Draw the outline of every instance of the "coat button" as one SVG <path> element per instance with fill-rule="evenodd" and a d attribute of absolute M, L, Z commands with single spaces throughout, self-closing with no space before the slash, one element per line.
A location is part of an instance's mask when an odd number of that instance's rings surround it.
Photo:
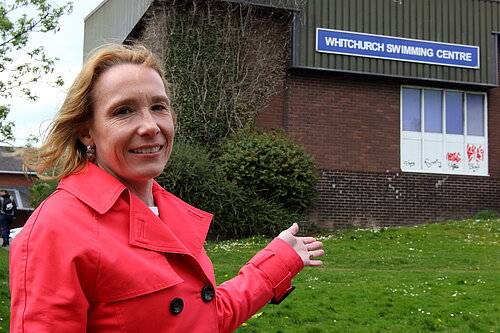
<path fill-rule="evenodd" d="M 182 299 L 180 298 L 175 298 L 171 301 L 170 306 L 170 310 L 172 314 L 177 315 L 181 313 L 183 309 L 184 305 L 184 303 Z"/>
<path fill-rule="evenodd" d="M 208 302 L 212 301 L 215 295 L 215 291 L 213 287 L 209 286 L 204 286 L 201 292 L 201 297 L 204 302 Z"/>

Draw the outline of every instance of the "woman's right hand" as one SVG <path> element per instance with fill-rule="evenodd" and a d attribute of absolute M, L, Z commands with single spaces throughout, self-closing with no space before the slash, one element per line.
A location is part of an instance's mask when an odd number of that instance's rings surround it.
<path fill-rule="evenodd" d="M 322 256 L 326 253 L 322 248 L 324 244 L 311 237 L 298 237 L 294 236 L 298 233 L 299 229 L 298 224 L 294 223 L 290 228 L 281 232 L 277 237 L 288 243 L 297 253 L 301 258 L 303 260 L 304 266 L 320 266 L 324 264 L 321 260 L 317 260 L 317 258 Z"/>

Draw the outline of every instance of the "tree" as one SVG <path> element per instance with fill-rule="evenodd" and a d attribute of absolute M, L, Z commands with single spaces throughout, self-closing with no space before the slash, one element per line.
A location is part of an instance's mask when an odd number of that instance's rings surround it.
<path fill-rule="evenodd" d="M 36 208 L 47 198 L 57 189 L 58 180 L 54 179 L 40 179 L 36 178 L 33 185 L 30 189 L 30 197 L 31 207 Z"/>
<path fill-rule="evenodd" d="M 0 98 L 5 100 L 11 98 L 15 92 L 31 100 L 37 100 L 37 95 L 30 88 L 30 84 L 40 81 L 44 75 L 53 73 L 56 58 L 50 58 L 46 56 L 43 46 L 33 47 L 28 46 L 30 34 L 39 32 L 43 33 L 59 31 L 59 19 L 64 15 L 72 12 L 73 4 L 70 2 L 62 6 L 55 6 L 51 0 L 7 0 L 6 5 L 0 4 Z M 10 110 L 10 105 L 0 105 L 0 143 L 7 143 L 13 140 L 12 128 L 15 124 L 11 122 L 6 123 L 6 118 Z M 53 84 L 60 86 L 64 83 L 61 77 L 58 77 Z M 30 15 L 25 13 L 35 13 Z"/>

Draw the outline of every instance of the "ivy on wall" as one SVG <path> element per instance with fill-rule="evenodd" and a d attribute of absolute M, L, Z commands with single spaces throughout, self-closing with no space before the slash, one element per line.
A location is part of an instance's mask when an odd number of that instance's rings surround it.
<path fill-rule="evenodd" d="M 290 36 L 292 26 L 293 12 L 284 8 L 248 5 L 244 1 L 198 0 L 157 0 L 146 14 L 142 31 L 139 40 L 151 49 L 161 58 L 165 65 L 166 76 L 171 86 L 172 104 L 177 114 L 178 122 L 177 135 L 188 141 L 209 145 L 230 134 L 252 126 L 257 112 L 269 102 L 283 87 L 289 60 Z M 282 2 L 275 0 L 274 5 L 290 5 L 291 0 Z M 299 1 L 292 1 L 297 7 Z"/>

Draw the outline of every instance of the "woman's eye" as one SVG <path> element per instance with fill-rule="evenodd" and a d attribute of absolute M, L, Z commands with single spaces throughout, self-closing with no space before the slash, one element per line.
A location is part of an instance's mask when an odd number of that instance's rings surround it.
<path fill-rule="evenodd" d="M 154 105 L 152 108 L 152 110 L 157 111 L 166 111 L 168 110 L 166 106 L 164 105 L 160 104 L 158 105 Z"/>
<path fill-rule="evenodd" d="M 114 114 L 114 115 L 118 115 L 118 116 L 122 115 L 126 115 L 130 113 L 131 111 L 130 109 L 126 108 L 121 108 L 117 110 L 116 110 Z"/>

